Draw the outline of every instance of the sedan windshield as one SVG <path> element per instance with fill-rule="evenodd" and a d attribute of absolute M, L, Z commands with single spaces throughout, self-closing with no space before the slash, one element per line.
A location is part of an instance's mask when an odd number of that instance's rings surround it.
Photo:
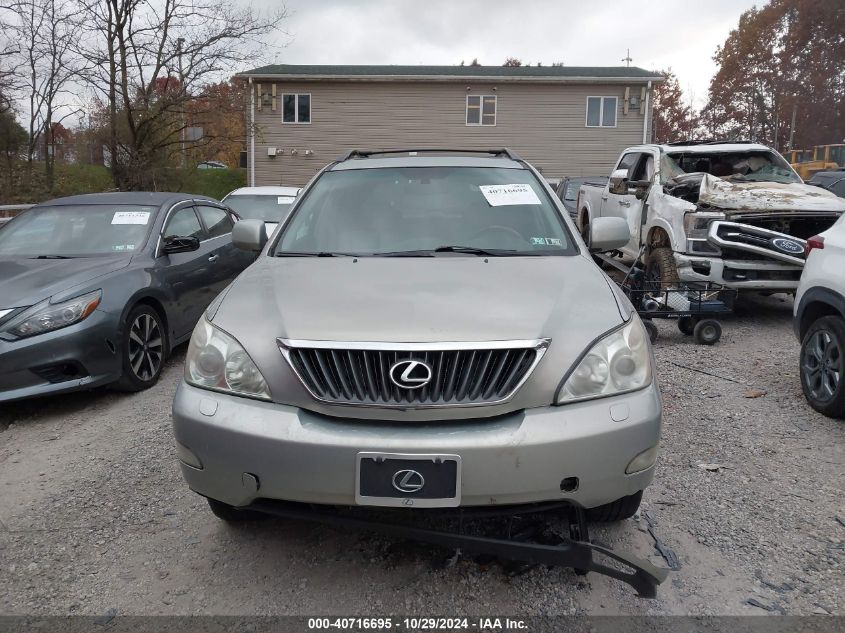
<path fill-rule="evenodd" d="M 6 225 L 0 235 L 0 256 L 20 256 L 50 258 L 81 257 L 134 252 L 144 245 L 158 207 L 131 205 L 70 205 L 36 207 L 29 210 Z"/>
<path fill-rule="evenodd" d="M 319 178 L 299 205 L 274 251 L 276 256 L 339 255 L 377 256 L 432 256 L 446 254 L 467 256 L 564 255 L 577 253 L 557 210 L 532 172 L 522 169 L 479 167 L 397 167 L 330 171 Z"/>
<path fill-rule="evenodd" d="M 224 202 L 243 219 L 255 219 L 267 222 L 280 222 L 284 220 L 294 200 L 293 196 L 263 195 L 234 195 L 226 198 Z"/>

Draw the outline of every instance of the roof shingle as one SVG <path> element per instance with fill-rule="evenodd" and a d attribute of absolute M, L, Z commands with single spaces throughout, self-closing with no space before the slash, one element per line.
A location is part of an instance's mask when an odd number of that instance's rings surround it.
<path fill-rule="evenodd" d="M 237 74 L 243 77 L 264 77 L 273 78 L 286 77 L 309 78 L 353 78 L 406 77 L 410 79 L 426 77 L 460 78 L 464 77 L 483 78 L 580 79 L 640 79 L 663 80 L 659 73 L 636 67 L 590 67 L 568 66 L 524 66 L 514 67 L 492 66 L 370 65 L 268 65 Z"/>

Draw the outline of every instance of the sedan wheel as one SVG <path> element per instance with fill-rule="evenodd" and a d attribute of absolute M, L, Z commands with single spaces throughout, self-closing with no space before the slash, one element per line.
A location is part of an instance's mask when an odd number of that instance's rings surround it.
<path fill-rule="evenodd" d="M 827 316 L 818 320 L 809 328 L 802 342 L 800 372 L 803 391 L 810 405 L 821 413 L 833 417 L 843 417 L 845 413 L 845 390 L 842 379 L 845 366 L 845 321 L 839 317 Z"/>
<path fill-rule="evenodd" d="M 166 339 L 162 322 L 158 314 L 150 306 L 142 305 L 132 310 L 127 319 L 123 342 L 123 376 L 118 384 L 119 388 L 129 391 L 139 391 L 150 387 L 156 383 L 160 375 L 166 355 Z"/>

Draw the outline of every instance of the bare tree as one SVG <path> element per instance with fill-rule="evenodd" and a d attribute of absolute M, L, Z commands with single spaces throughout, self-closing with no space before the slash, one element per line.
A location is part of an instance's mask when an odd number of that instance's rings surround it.
<path fill-rule="evenodd" d="M 27 156 L 28 174 L 32 173 L 32 164 L 39 141 L 42 145 L 47 185 L 52 188 L 54 173 L 54 157 L 52 153 L 52 133 L 55 126 L 73 113 L 62 100 L 70 96 L 70 84 L 77 76 L 80 66 L 80 60 L 73 49 L 79 36 L 78 3 L 74 0 L 19 0 L 8 7 L 14 17 L 6 28 L 15 40 L 17 48 L 13 55 L 17 58 L 16 74 L 19 80 L 16 88 L 23 96 L 27 109 L 28 141 Z"/>
<path fill-rule="evenodd" d="M 87 54 L 93 65 L 87 81 L 103 98 L 108 122 L 107 143 L 111 157 L 111 167 L 116 186 L 127 189 L 154 189 L 159 172 L 182 160 L 185 149 L 207 141 L 187 136 L 186 131 L 201 122 L 206 87 L 245 63 L 258 58 L 262 51 L 261 38 L 275 30 L 285 16 L 284 9 L 268 15 L 259 15 L 251 8 L 238 8 L 226 0 L 92 0 L 85 10 L 92 28 L 90 35 L 96 45 L 92 48 L 86 43 Z"/>

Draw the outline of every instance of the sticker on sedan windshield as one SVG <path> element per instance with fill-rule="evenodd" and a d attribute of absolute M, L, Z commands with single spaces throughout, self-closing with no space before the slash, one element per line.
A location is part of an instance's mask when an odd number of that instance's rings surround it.
<path fill-rule="evenodd" d="M 150 212 L 144 211 L 119 211 L 114 214 L 111 223 L 113 225 L 145 225 L 149 222 Z"/>
<path fill-rule="evenodd" d="M 531 237 L 530 242 L 532 246 L 562 246 L 562 242 L 560 238 L 544 237 Z"/>
<path fill-rule="evenodd" d="M 530 205 L 538 205 L 542 204 L 536 193 L 530 185 L 517 183 L 516 184 L 496 185 L 480 185 L 479 188 L 489 204 L 491 206 Z"/>
<path fill-rule="evenodd" d="M 134 250 L 136 245 L 132 244 L 127 244 L 129 245 L 116 245 L 112 246 L 112 250 L 115 251 L 121 251 Z"/>
<path fill-rule="evenodd" d="M 295 198 L 294 197 L 284 196 L 278 196 L 277 199 L 277 204 L 281 205 L 284 204 L 292 204 Z"/>

